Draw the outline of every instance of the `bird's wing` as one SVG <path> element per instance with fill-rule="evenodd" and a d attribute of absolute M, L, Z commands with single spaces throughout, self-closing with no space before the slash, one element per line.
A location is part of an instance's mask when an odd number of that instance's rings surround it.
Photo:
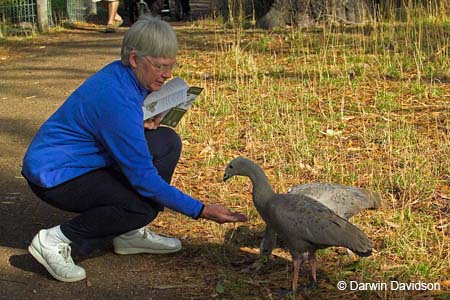
<path fill-rule="evenodd" d="M 346 220 L 340 217 L 324 205 L 317 201 L 308 197 L 301 195 L 282 194 L 277 197 L 276 201 L 272 201 L 271 205 L 273 225 L 283 239 L 287 239 L 288 244 L 296 243 L 299 244 L 306 243 L 321 248 L 329 246 L 343 246 L 358 252 L 364 252 L 370 249 L 371 245 L 366 235 L 353 225 Z"/>
<path fill-rule="evenodd" d="M 364 209 L 376 208 L 380 207 L 381 198 L 378 194 L 362 188 L 349 186 L 333 183 L 324 183 L 314 182 L 299 185 L 292 187 L 289 191 L 289 193 L 302 194 L 312 198 L 320 202 L 342 217 L 348 219 L 360 211 Z"/>

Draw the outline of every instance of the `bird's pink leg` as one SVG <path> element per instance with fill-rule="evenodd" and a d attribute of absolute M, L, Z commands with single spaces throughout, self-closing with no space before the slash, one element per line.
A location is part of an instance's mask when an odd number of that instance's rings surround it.
<path fill-rule="evenodd" d="M 292 285 L 293 293 L 295 293 L 297 289 L 298 284 L 298 280 L 300 265 L 301 262 L 299 258 L 295 259 L 294 257 L 293 259 L 293 264 L 294 268 L 293 273 L 293 280 Z"/>
<path fill-rule="evenodd" d="M 308 257 L 309 255 L 309 260 L 311 268 L 311 274 L 314 282 L 317 282 L 316 275 L 317 266 L 316 263 L 316 259 L 315 252 L 311 251 L 310 250 Z"/>

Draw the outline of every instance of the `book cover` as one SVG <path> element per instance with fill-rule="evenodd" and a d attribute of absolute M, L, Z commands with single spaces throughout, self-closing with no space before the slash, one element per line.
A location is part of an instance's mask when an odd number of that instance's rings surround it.
<path fill-rule="evenodd" d="M 204 88 L 198 87 L 189 87 L 184 80 L 178 77 L 177 76 L 162 86 L 160 90 L 149 94 L 144 100 L 143 107 L 144 121 L 159 114 L 162 114 L 161 124 L 168 126 L 175 127 Z"/>

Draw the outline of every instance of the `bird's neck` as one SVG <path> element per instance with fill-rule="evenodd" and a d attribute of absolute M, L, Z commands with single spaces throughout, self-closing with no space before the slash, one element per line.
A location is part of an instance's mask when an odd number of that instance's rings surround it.
<path fill-rule="evenodd" d="M 270 184 L 268 179 L 264 172 L 258 165 L 253 165 L 250 167 L 251 171 L 249 176 L 253 184 L 253 191 L 252 191 L 254 203 L 258 210 L 262 209 L 266 204 L 269 199 L 274 195 L 274 191 Z"/>

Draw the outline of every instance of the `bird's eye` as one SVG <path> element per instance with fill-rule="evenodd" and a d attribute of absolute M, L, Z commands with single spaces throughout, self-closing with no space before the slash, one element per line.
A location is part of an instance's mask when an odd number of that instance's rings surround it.
<path fill-rule="evenodd" d="M 233 169 L 233 166 L 231 165 L 228 166 L 230 167 L 228 168 Z"/>

